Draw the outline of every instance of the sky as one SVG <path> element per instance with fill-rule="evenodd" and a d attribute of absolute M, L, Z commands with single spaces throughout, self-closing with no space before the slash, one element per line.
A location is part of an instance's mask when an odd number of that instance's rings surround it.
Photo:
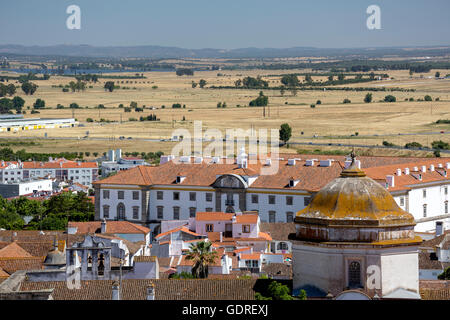
<path fill-rule="evenodd" d="M 0 12 L 0 44 L 42 45 L 73 44 L 83 44 L 99 46 L 123 46 L 146 45 L 172 46 L 192 49 L 209 48 L 231 49 L 252 47 L 265 48 L 311 47 L 334 48 L 450 45 L 450 0 L 256 0 L 127 0 L 34 0 L 3 1 Z M 81 30 L 69 30 L 66 26 L 67 15 L 66 10 L 69 5 L 79 5 L 81 12 Z M 381 12 L 381 30 L 369 30 L 365 24 L 369 15 L 365 12 L 369 5 L 379 5 Z"/>

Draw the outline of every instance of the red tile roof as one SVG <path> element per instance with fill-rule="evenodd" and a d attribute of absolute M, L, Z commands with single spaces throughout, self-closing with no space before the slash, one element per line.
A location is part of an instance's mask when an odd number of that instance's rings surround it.
<path fill-rule="evenodd" d="M 231 221 L 234 215 L 233 213 L 215 212 L 197 212 L 196 215 L 196 220 L 199 221 Z"/>
<path fill-rule="evenodd" d="M 194 236 L 200 236 L 200 235 L 194 232 L 190 231 L 187 227 L 183 226 L 176 228 L 163 233 L 158 234 L 155 238 L 156 239 L 163 237 L 172 233 L 180 231 L 183 232 L 190 234 Z"/>
<path fill-rule="evenodd" d="M 137 224 L 132 223 L 127 221 L 106 221 L 106 229 L 107 233 L 112 234 L 146 234 L 150 232 L 150 229 Z M 100 233 L 101 225 L 101 221 L 91 221 L 89 222 L 69 222 L 69 227 L 76 227 L 77 229 L 76 234 Z"/>
<path fill-rule="evenodd" d="M 247 223 L 252 224 L 256 224 L 258 220 L 258 215 L 252 214 L 244 214 L 242 215 L 237 215 L 236 218 L 236 223 L 241 224 Z"/>
<path fill-rule="evenodd" d="M 261 254 L 259 253 L 253 253 L 251 254 L 241 254 L 240 257 L 242 260 L 260 260 Z"/>
<path fill-rule="evenodd" d="M 144 185 L 176 185 L 175 181 L 181 171 L 186 178 L 177 185 L 185 186 L 211 186 L 216 180 L 217 176 L 230 173 L 245 176 L 257 175 L 264 166 L 263 163 L 249 164 L 247 168 L 241 168 L 236 164 L 219 163 L 215 164 L 206 160 L 201 163 L 179 163 L 171 161 L 155 167 L 149 166 L 139 166 L 135 168 L 120 172 L 111 177 L 95 182 L 95 184 Z M 303 190 L 311 192 L 318 191 L 335 178 L 339 176 L 345 163 L 345 156 L 300 155 L 291 154 L 280 160 L 277 173 L 272 175 L 261 175 L 251 184 L 251 188 L 293 190 Z M 430 160 L 429 158 L 374 157 L 363 157 L 357 157 L 361 162 L 361 166 L 366 172 L 369 177 L 385 179 L 385 174 L 380 176 L 380 172 L 373 167 L 391 167 L 386 172 L 393 173 L 398 167 L 413 166 L 419 166 L 423 163 L 443 163 L 450 162 L 450 158 L 442 158 Z M 320 160 L 334 158 L 334 160 L 329 167 L 321 167 L 318 160 L 313 166 L 305 166 L 306 159 L 315 159 Z M 293 187 L 289 187 L 289 182 L 292 177 L 300 181 Z M 297 158 L 295 165 L 288 165 L 287 158 Z M 440 173 L 434 172 L 431 179 L 436 179 Z M 399 185 L 404 184 L 399 180 Z M 286 155 L 280 155 L 281 159 Z M 428 177 L 424 177 L 426 182 Z"/>
<path fill-rule="evenodd" d="M 21 247 L 15 242 L 13 242 L 1 249 L 0 250 L 0 257 L 3 258 L 23 258 L 32 257 L 32 255 Z"/>
<path fill-rule="evenodd" d="M 70 168 L 98 168 L 97 162 L 80 162 L 68 160 L 61 158 L 63 159 L 56 159 L 50 162 L 28 161 L 22 162 L 23 169 L 47 169 Z M 4 169 L 10 164 L 18 165 L 20 163 L 16 161 L 5 161 L 3 166 L 0 165 L 0 169 Z"/>

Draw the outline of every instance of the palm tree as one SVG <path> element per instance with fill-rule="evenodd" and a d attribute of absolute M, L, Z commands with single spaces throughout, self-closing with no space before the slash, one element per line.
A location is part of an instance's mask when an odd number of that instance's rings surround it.
<path fill-rule="evenodd" d="M 210 242 L 203 241 L 196 244 L 191 244 L 190 248 L 190 252 L 187 254 L 186 259 L 189 260 L 193 260 L 194 264 L 192 268 L 192 273 L 195 278 L 208 278 L 208 264 L 214 263 L 218 257 L 216 251 L 211 251 L 211 247 L 212 243 Z"/>

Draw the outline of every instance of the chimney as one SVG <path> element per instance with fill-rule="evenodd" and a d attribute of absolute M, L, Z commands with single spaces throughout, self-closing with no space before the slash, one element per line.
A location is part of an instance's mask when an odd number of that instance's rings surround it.
<path fill-rule="evenodd" d="M 146 300 L 155 300 L 155 286 L 152 281 L 152 283 L 147 287 L 147 291 Z"/>
<path fill-rule="evenodd" d="M 220 237 L 220 242 L 223 242 L 223 232 L 221 232 L 219 233 Z"/>
<path fill-rule="evenodd" d="M 422 173 L 426 173 L 427 171 L 427 170 L 426 166 L 422 165 L 424 166 L 421 166 L 421 169 Z"/>
<path fill-rule="evenodd" d="M 106 219 L 104 218 L 101 223 L 101 233 L 106 233 L 107 227 Z"/>
<path fill-rule="evenodd" d="M 266 166 L 271 166 L 272 162 L 270 158 L 267 158 L 266 161 Z"/>
<path fill-rule="evenodd" d="M 442 221 L 437 221 L 436 224 L 435 237 L 437 237 L 443 234 L 443 225 Z"/>
<path fill-rule="evenodd" d="M 401 176 L 402 174 L 402 170 L 401 169 L 397 169 L 397 176 Z"/>
<path fill-rule="evenodd" d="M 413 171 L 417 172 L 418 170 L 419 172 L 418 168 L 419 167 L 413 167 Z"/>
<path fill-rule="evenodd" d="M 435 166 L 434 165 L 430 165 L 430 172 L 434 172 L 435 170 Z"/>
<path fill-rule="evenodd" d="M 118 282 L 116 281 L 115 281 L 112 286 L 112 300 L 120 300 L 120 287 Z"/>
<path fill-rule="evenodd" d="M 296 160 L 297 159 L 288 159 L 288 165 L 291 166 L 295 166 Z"/>
<path fill-rule="evenodd" d="M 438 168 L 443 168 L 443 166 L 440 162 L 440 164 L 438 164 Z"/>
<path fill-rule="evenodd" d="M 410 173 L 410 172 L 409 168 L 405 168 L 405 175 L 409 175 Z"/>
<path fill-rule="evenodd" d="M 450 162 L 447 162 L 446 165 L 446 169 L 450 169 Z"/>

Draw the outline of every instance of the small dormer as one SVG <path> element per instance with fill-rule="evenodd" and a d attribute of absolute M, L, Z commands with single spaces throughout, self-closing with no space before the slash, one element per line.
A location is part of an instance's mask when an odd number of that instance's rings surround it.
<path fill-rule="evenodd" d="M 180 173 L 179 173 L 176 178 L 176 184 L 180 184 L 185 180 L 186 176 L 184 174 Z"/>
<path fill-rule="evenodd" d="M 296 179 L 293 177 L 292 176 L 289 180 L 289 187 L 291 188 L 296 186 L 300 180 Z"/>

